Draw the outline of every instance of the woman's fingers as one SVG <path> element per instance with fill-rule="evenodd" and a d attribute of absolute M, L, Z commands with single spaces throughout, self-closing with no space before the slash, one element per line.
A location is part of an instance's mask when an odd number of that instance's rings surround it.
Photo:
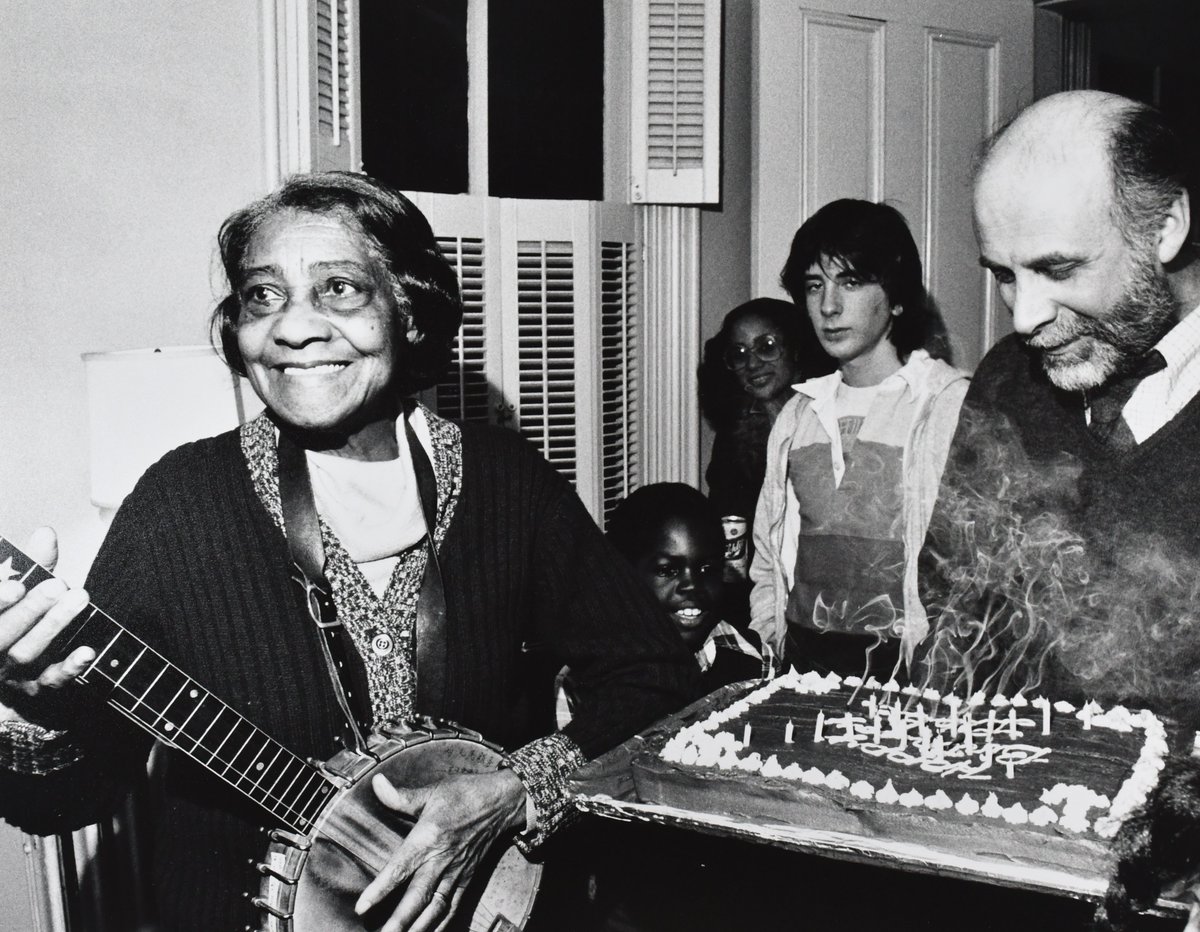
<path fill-rule="evenodd" d="M 68 684 L 82 674 L 95 659 L 96 653 L 92 648 L 84 646 L 76 649 L 62 662 L 47 667 L 38 678 L 38 686 L 45 688 L 58 689 Z"/>
<path fill-rule="evenodd" d="M 52 572 L 56 566 L 59 556 L 57 537 L 52 528 L 43 526 L 35 529 L 28 540 L 25 552 L 33 560 Z"/>
<path fill-rule="evenodd" d="M 464 888 L 458 887 L 444 879 L 442 883 L 434 892 L 425 909 L 410 927 L 411 932 L 442 932 L 449 924 L 456 913 L 464 893 Z"/>
<path fill-rule="evenodd" d="M 460 886 L 453 893 L 451 898 L 449 911 L 440 920 L 433 932 L 443 932 L 448 926 L 457 913 L 462 899 L 466 889 Z"/>
<path fill-rule="evenodd" d="M 355 912 L 361 916 L 403 886 L 404 891 L 387 922 L 380 932 L 395 932 L 408 929 L 434 896 L 449 858 L 437 856 L 437 832 L 435 826 L 418 821 L 402 844 L 375 878 L 364 890 L 355 906 Z"/>
<path fill-rule="evenodd" d="M 355 905 L 356 914 L 363 914 L 401 885 L 407 882 L 420 862 L 415 860 L 426 850 L 420 844 L 422 833 L 414 829 L 402 845 L 376 877 L 363 891 Z M 412 789 L 397 787 L 384 775 L 378 773 L 372 780 L 372 788 L 382 804 L 389 809 L 409 819 L 418 819 L 429 795 L 429 788 L 416 788 Z"/>
<path fill-rule="evenodd" d="M 409 789 L 395 786 L 381 775 L 374 778 L 372 785 L 382 804 L 392 811 L 418 818 L 406 838 L 378 875 L 363 892 L 354 908 L 361 915 L 404 885 L 404 890 L 381 932 L 430 932 L 444 925 L 484 855 L 497 838 L 522 826 L 525 818 L 525 791 L 519 779 L 508 770 L 450 777 L 428 787 Z"/>
<path fill-rule="evenodd" d="M 18 667 L 28 667 L 37 663 L 46 649 L 57 635 L 90 603 L 87 592 L 81 589 L 47 593 L 40 592 L 43 586 L 37 586 L 21 604 L 10 609 L 6 616 L 11 613 L 17 613 L 16 623 L 7 633 L 11 636 L 23 626 L 25 630 L 18 634 L 7 650 L 8 661 Z M 5 642 L 4 634 L 0 633 L 0 646 Z"/>
<path fill-rule="evenodd" d="M 376 774 L 372 780 L 372 787 L 377 797 L 387 808 L 413 819 L 419 816 L 429 796 L 429 789 L 425 787 L 409 788 L 399 787 L 394 784 L 383 774 Z"/>

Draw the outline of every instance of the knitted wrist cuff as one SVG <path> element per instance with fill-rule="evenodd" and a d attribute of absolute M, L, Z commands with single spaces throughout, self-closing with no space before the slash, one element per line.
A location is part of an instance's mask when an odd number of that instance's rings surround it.
<path fill-rule="evenodd" d="M 66 736 L 66 732 L 50 730 L 34 724 L 9 720 L 0 723 L 0 768 L 15 773 L 40 776 L 64 769 L 80 759 L 80 750 Z"/>
<path fill-rule="evenodd" d="M 533 805 L 534 820 L 516 839 L 517 845 L 526 855 L 546 840 L 554 831 L 573 820 L 576 814 L 568 792 L 568 777 L 587 761 L 580 747 L 565 734 L 559 732 L 536 740 L 504 756 L 500 765 L 509 767 L 520 778 Z"/>

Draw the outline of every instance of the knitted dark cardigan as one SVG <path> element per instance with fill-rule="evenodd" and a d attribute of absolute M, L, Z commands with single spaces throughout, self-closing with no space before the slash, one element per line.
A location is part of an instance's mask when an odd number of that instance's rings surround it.
<path fill-rule="evenodd" d="M 455 720 L 510 749 L 552 731 L 553 674 L 565 663 L 587 680 L 597 701 L 579 713 L 566 731 L 589 757 L 604 751 L 693 697 L 697 667 L 645 588 L 602 536 L 567 482 L 511 431 L 466 426 L 463 433 L 462 488 L 456 514 L 440 552 L 447 592 L 449 653 L 445 707 L 421 711 Z M 151 467 L 118 513 L 88 580 L 91 599 L 196 679 L 298 755 L 324 759 L 336 752 L 339 715 L 310 620 L 302 615 L 288 573 L 287 545 L 255 494 L 235 432 L 184 446 Z M 210 932 L 257 927 L 257 918 L 243 891 L 257 891 L 259 877 L 250 862 L 265 853 L 267 815 L 182 755 L 168 753 L 159 786 L 151 886 L 165 929 Z M 110 812 L 144 762 L 148 743 L 114 714 L 94 708 L 74 731 L 86 754 L 80 765 L 44 778 L 0 774 L 0 814 L 26 831 L 45 834 L 87 823 Z"/>

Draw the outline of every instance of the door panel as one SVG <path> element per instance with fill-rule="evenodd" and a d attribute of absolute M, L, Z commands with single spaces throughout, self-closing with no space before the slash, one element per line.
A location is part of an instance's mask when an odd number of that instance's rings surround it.
<path fill-rule="evenodd" d="M 926 281 L 948 324 L 958 365 L 972 369 L 988 346 L 1008 329 L 1007 318 L 997 319 L 997 297 L 978 264 L 971 217 L 970 165 L 980 140 L 1032 98 L 1032 4 L 1025 0 L 817 0 L 760 0 L 756 25 L 753 235 L 755 294 L 779 294 L 778 277 L 796 228 L 821 205 L 841 196 L 889 202 L 905 215 L 924 258 Z"/>

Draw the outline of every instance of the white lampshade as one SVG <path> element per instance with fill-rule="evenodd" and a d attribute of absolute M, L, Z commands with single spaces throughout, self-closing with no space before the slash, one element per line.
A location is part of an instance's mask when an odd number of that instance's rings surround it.
<path fill-rule="evenodd" d="M 211 346 L 186 346 L 83 354 L 87 384 L 91 464 L 91 501 L 101 509 L 116 509 L 146 468 L 170 450 L 183 443 L 229 430 L 262 409 L 251 391 L 245 393 L 253 411 L 245 411 L 239 378 L 230 372 Z"/>

